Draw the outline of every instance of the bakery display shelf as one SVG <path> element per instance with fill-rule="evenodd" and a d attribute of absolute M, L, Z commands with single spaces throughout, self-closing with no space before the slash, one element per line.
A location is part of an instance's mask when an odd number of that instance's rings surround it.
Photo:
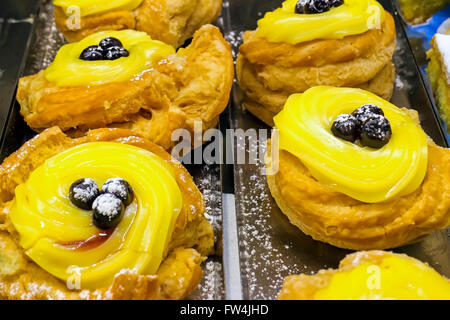
<path fill-rule="evenodd" d="M 2 121 L 3 134 L 1 142 L 1 161 L 17 149 L 36 134 L 26 124 L 20 114 L 20 106 L 15 100 L 15 93 L 18 77 L 33 74 L 47 67 L 52 61 L 58 50 L 65 42 L 64 37 L 56 28 L 53 17 L 53 6 L 49 0 L 38 1 L 34 0 L 3 0 L 0 4 L 0 13 L 9 13 L 4 21 L 21 21 L 10 25 L 7 33 L 3 28 L 4 24 L 0 24 L 0 98 L 0 121 Z M 221 243 L 222 225 L 222 199 L 220 169 L 219 165 L 186 165 L 200 191 L 204 197 L 207 210 L 207 216 L 214 228 L 217 243 Z M 218 256 L 211 256 L 203 263 L 203 278 L 198 288 L 187 298 L 195 300 L 219 300 L 224 298 L 224 287 L 222 258 Z M 4 47 L 6 42 L 10 48 Z M 3 10 L 4 5 L 9 10 Z"/>
<path fill-rule="evenodd" d="M 227 291 L 227 297 L 241 297 L 245 299 L 275 299 L 280 289 L 285 276 L 300 273 L 312 274 L 323 268 L 336 268 L 343 257 L 350 252 L 312 239 L 293 226 L 281 212 L 272 197 L 267 186 L 265 176 L 260 173 L 264 166 L 258 159 L 255 164 L 236 164 L 234 168 L 235 208 L 236 216 L 227 217 L 227 225 L 230 218 L 237 226 L 236 250 L 229 249 L 225 257 L 230 263 L 225 263 L 226 286 L 234 288 Z M 397 70 L 394 94 L 391 100 L 396 106 L 417 109 L 423 129 L 439 146 L 448 146 L 441 123 L 425 86 L 398 14 L 390 0 L 380 2 L 395 18 L 397 30 L 397 47 L 393 60 Z M 280 6 L 281 1 L 271 0 L 249 0 L 245 1 L 230 0 L 225 2 L 223 15 L 226 37 L 232 44 L 236 57 L 244 30 L 253 30 L 256 26 L 256 21 L 268 11 Z M 450 277 L 450 230 L 441 230 L 433 233 L 414 244 L 395 249 L 395 252 L 405 253 L 429 264 L 446 277 Z M 240 88 L 235 84 L 232 94 L 232 104 L 228 119 L 230 128 L 245 130 L 250 129 L 270 129 L 267 126 L 242 108 Z M 266 137 L 260 135 L 257 140 L 241 139 L 235 145 L 235 154 L 244 149 L 247 155 L 249 150 L 265 151 Z"/>
<path fill-rule="evenodd" d="M 343 257 L 350 252 L 312 239 L 293 226 L 278 208 L 269 191 L 263 171 L 264 164 L 256 158 L 256 164 L 186 165 L 205 199 L 208 218 L 214 227 L 218 252 L 224 254 L 209 257 L 203 265 L 204 274 L 200 286 L 187 298 L 196 300 L 215 299 L 275 299 L 284 279 L 287 275 L 298 273 L 312 274 L 323 268 L 336 268 Z M 64 41 L 62 34 L 56 29 L 53 18 L 53 7 L 50 0 L 1 0 L 0 6 L 0 123 L 2 130 L 0 156 L 2 160 L 36 134 L 26 124 L 19 113 L 20 107 L 14 98 L 18 77 L 35 73 L 49 65 Z M 397 71 L 392 102 L 398 106 L 418 110 L 423 129 L 440 146 L 448 146 L 444 129 L 427 87 L 426 79 L 420 70 L 421 64 L 416 62 L 405 28 L 394 5 L 390 0 L 380 0 L 386 9 L 394 15 L 397 28 L 397 48 L 393 60 Z M 257 21 L 268 11 L 280 6 L 281 0 L 224 0 L 222 14 L 216 22 L 232 46 L 235 59 L 244 31 L 254 29 Z M 245 139 L 235 141 L 234 145 L 224 144 L 224 148 L 231 148 L 234 154 L 258 150 L 264 154 L 267 137 L 258 129 L 271 129 L 242 108 L 240 87 L 234 82 L 229 108 L 221 115 L 220 128 L 224 134 L 227 129 L 255 129 L 257 140 Z M 414 244 L 395 249 L 394 251 L 407 254 L 429 264 L 443 275 L 450 277 L 450 230 L 436 231 Z"/>

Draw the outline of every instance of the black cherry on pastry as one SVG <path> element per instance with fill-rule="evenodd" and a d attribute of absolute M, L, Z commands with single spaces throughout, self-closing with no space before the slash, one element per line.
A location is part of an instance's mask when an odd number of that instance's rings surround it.
<path fill-rule="evenodd" d="M 100 192 L 96 183 L 93 179 L 86 178 L 75 181 L 71 186 L 69 192 L 69 200 L 76 206 L 85 210 L 93 210 L 92 220 L 95 226 L 104 230 L 116 227 L 120 221 L 122 214 L 127 206 L 134 200 L 134 193 L 131 187 L 127 181 L 121 178 L 113 178 L 109 179 L 104 183 Z"/>
<path fill-rule="evenodd" d="M 379 115 L 373 115 L 367 119 L 362 127 L 360 139 L 360 142 L 363 146 L 367 146 L 373 148 L 378 149 L 382 147 L 388 143 L 392 135 L 391 127 L 389 122 L 385 116 Z"/>
<path fill-rule="evenodd" d="M 110 193 L 114 195 L 118 198 L 121 199 L 124 205 L 127 206 L 133 201 L 134 195 L 133 191 L 131 187 L 128 182 L 121 178 L 111 178 L 106 181 L 103 185 L 101 189 L 101 193 Z"/>
<path fill-rule="evenodd" d="M 295 13 L 300 14 L 314 14 L 326 12 L 330 10 L 332 8 L 337 7 L 343 4 L 345 2 L 342 0 L 299 0 L 296 5 L 295 8 Z"/>
<path fill-rule="evenodd" d="M 362 127 L 367 119 L 373 115 L 379 115 L 384 116 L 384 113 L 380 107 L 373 104 L 365 104 L 354 111 L 352 114 L 358 121 L 360 126 Z"/>
<path fill-rule="evenodd" d="M 117 197 L 113 194 L 109 193 L 105 193 L 98 196 L 95 200 L 92 205 L 93 213 L 93 217 L 92 215 L 94 225 L 100 229 L 105 230 L 110 229 L 116 227 L 119 223 L 121 219 L 123 213 L 125 209 L 122 200 Z"/>
<path fill-rule="evenodd" d="M 105 53 L 105 59 L 108 60 L 114 60 L 118 59 L 122 57 L 127 57 L 129 56 L 129 52 L 125 49 L 121 47 L 114 46 L 107 49 Z"/>
<path fill-rule="evenodd" d="M 124 48 L 121 41 L 113 37 L 106 37 L 100 41 L 99 45 L 93 45 L 88 47 L 81 52 L 79 59 L 89 61 L 104 60 L 116 60 L 122 57 L 129 57 L 129 51 Z"/>
<path fill-rule="evenodd" d="M 295 13 L 299 14 L 303 14 L 304 13 L 304 9 L 305 5 L 309 0 L 298 0 L 295 7 Z"/>
<path fill-rule="evenodd" d="M 305 4 L 304 9 L 304 13 L 307 14 L 311 14 L 322 13 L 330 10 L 331 9 L 330 2 L 327 0 L 310 0 Z"/>
<path fill-rule="evenodd" d="M 331 6 L 331 7 L 335 8 L 333 7 L 338 7 L 344 4 L 344 0 L 330 0 Z"/>
<path fill-rule="evenodd" d="M 69 193 L 69 198 L 72 204 L 73 204 L 79 208 L 86 210 L 91 210 L 92 205 L 94 201 L 99 194 L 99 189 L 96 183 L 93 179 L 88 178 L 84 178 L 76 181 L 70 186 Z"/>
<path fill-rule="evenodd" d="M 392 136 L 392 132 L 389 120 L 384 115 L 383 111 L 380 107 L 373 104 L 365 104 L 354 111 L 350 114 L 342 114 L 337 117 L 333 123 L 331 130 L 336 137 L 352 142 L 359 140 L 360 145 L 378 149 L 382 147 L 388 143 Z"/>
<path fill-rule="evenodd" d="M 358 139 L 359 129 L 358 121 L 353 115 L 347 114 L 340 114 L 333 123 L 331 130 L 334 135 L 338 137 L 347 141 L 354 142 Z"/>
<path fill-rule="evenodd" d="M 104 58 L 104 53 L 101 47 L 100 47 L 96 45 L 92 45 L 94 46 L 90 46 L 83 50 L 81 54 L 80 53 L 80 58 L 81 60 L 92 61 L 103 60 Z"/>
<path fill-rule="evenodd" d="M 123 46 L 122 42 L 118 39 L 114 37 L 106 37 L 100 41 L 99 45 L 102 49 L 106 51 L 108 48 L 115 47 L 123 47 Z"/>

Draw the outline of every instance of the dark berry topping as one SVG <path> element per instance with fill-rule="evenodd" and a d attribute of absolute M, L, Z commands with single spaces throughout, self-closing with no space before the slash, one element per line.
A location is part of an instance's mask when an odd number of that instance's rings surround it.
<path fill-rule="evenodd" d="M 358 121 L 360 126 L 362 127 L 367 119 L 373 115 L 379 115 L 384 116 L 384 113 L 381 108 L 373 104 L 367 104 L 362 106 L 355 110 L 352 114 Z"/>
<path fill-rule="evenodd" d="M 71 186 L 69 192 L 69 198 L 72 204 L 82 209 L 87 210 L 91 210 L 92 205 L 94 201 L 99 194 L 100 193 L 97 185 L 95 181 L 89 178 L 85 178 L 75 181 Z"/>
<path fill-rule="evenodd" d="M 358 139 L 358 122 L 355 117 L 349 114 L 340 114 L 333 123 L 331 130 L 334 135 L 339 138 L 343 139 L 347 141 L 354 142 Z"/>
<path fill-rule="evenodd" d="M 106 51 L 108 48 L 113 47 L 123 47 L 122 43 L 119 39 L 112 37 L 107 37 L 100 41 L 99 45 L 102 49 Z"/>
<path fill-rule="evenodd" d="M 313 14 L 322 13 L 330 10 L 331 6 L 329 0 L 310 0 L 305 4 L 304 9 L 304 13 L 307 14 Z"/>
<path fill-rule="evenodd" d="M 104 193 L 109 193 L 113 194 L 118 198 L 122 200 L 124 205 L 127 206 L 133 201 L 134 195 L 133 191 L 131 187 L 128 182 L 121 178 L 111 178 L 106 181 L 103 185 L 101 191 Z"/>
<path fill-rule="evenodd" d="M 295 12 L 295 13 L 300 14 L 313 14 L 322 13 L 328 11 L 332 8 L 338 7 L 342 5 L 344 2 L 344 0 L 300 0 L 296 3 Z"/>
<path fill-rule="evenodd" d="M 106 230 L 117 226 L 121 219 L 122 215 L 124 211 L 124 205 L 121 200 L 114 195 L 110 193 L 105 193 L 98 196 L 95 200 L 92 205 L 93 213 L 93 221 L 94 225 L 100 229 Z"/>
<path fill-rule="evenodd" d="M 300 14 L 304 14 L 304 8 L 306 3 L 310 1 L 308 0 L 298 0 L 296 4 L 295 11 L 295 13 Z"/>
<path fill-rule="evenodd" d="M 107 37 L 102 40 L 98 46 L 91 46 L 85 49 L 80 55 L 80 59 L 89 61 L 100 60 L 115 60 L 120 58 L 129 56 L 129 52 L 124 48 L 120 40 L 112 37 Z"/>
<path fill-rule="evenodd" d="M 99 46 L 90 46 L 85 49 L 82 52 L 79 58 L 83 60 L 90 61 L 103 60 L 104 58 L 104 53 L 101 47 Z"/>
<path fill-rule="evenodd" d="M 105 53 L 105 59 L 108 60 L 115 60 L 120 58 L 129 56 L 129 52 L 125 49 L 121 47 L 114 46 L 107 49 Z"/>
<path fill-rule="evenodd" d="M 329 0 L 330 2 L 330 6 L 334 8 L 337 7 L 338 7 L 344 4 L 344 0 Z"/>
<path fill-rule="evenodd" d="M 381 115 L 374 114 L 366 120 L 361 129 L 361 133 L 360 140 L 361 145 L 366 146 L 377 149 L 382 147 L 388 143 L 392 135 L 391 127 L 389 122 L 387 118 Z"/>

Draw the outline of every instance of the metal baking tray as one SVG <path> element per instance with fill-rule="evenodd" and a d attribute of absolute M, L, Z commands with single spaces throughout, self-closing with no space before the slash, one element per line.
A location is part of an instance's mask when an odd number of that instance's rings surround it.
<path fill-rule="evenodd" d="M 337 248 L 314 240 L 294 227 L 280 211 L 270 194 L 265 178 L 261 173 L 263 165 L 259 160 L 255 165 L 249 164 L 235 164 L 234 169 L 235 216 L 228 212 L 224 212 L 224 237 L 234 232 L 237 238 L 227 240 L 233 246 L 224 251 L 227 297 L 249 299 L 275 299 L 280 289 L 283 280 L 287 275 L 301 273 L 312 274 L 323 268 L 337 267 L 341 259 L 351 251 Z M 398 106 L 416 109 L 419 113 L 421 124 L 426 132 L 438 145 L 448 147 L 442 126 L 424 83 L 415 60 L 397 12 L 390 1 L 379 1 L 395 17 L 397 29 L 397 48 L 393 59 L 397 72 L 395 83 L 395 91 L 391 101 Z M 226 36 L 233 46 L 235 56 L 242 41 L 243 31 L 255 29 L 257 20 L 266 12 L 280 6 L 281 0 L 229 0 L 224 3 L 223 14 Z M 442 274 L 450 278 L 450 230 L 436 231 L 416 244 L 395 249 L 394 251 L 405 253 L 429 264 Z M 241 94 L 239 87 L 235 84 L 232 95 L 232 103 L 228 120 L 230 128 L 239 129 L 269 129 L 266 125 L 244 110 L 241 105 Z M 266 138 L 259 136 L 258 142 L 238 141 L 234 148 L 236 153 L 244 148 L 248 153 L 248 149 L 265 148 Z M 237 225 L 237 233 L 232 229 L 232 225 Z"/>
<path fill-rule="evenodd" d="M 24 143 L 36 134 L 25 123 L 19 113 L 20 107 L 15 100 L 15 92 L 18 78 L 23 75 L 28 75 L 36 73 L 50 64 L 64 40 L 63 36 L 56 28 L 53 17 L 53 6 L 50 0 L 1 0 L 0 7 L 0 125 L 2 132 L 0 155 L 0 161 L 16 150 Z M 207 210 L 207 217 L 213 225 L 216 237 L 216 242 L 220 248 L 222 229 L 222 208 L 221 171 L 219 165 L 186 165 L 204 197 Z M 221 256 L 210 256 L 203 264 L 203 277 L 199 287 L 187 298 L 195 300 L 217 300 L 224 299 L 224 284 L 222 260 Z"/>

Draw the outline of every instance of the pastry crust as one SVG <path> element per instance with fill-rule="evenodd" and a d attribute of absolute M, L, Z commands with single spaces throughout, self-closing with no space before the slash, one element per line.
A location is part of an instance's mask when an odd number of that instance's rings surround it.
<path fill-rule="evenodd" d="M 70 131 L 79 135 L 90 129 L 102 127 L 118 127 L 132 130 L 167 149 L 173 148 L 174 142 L 170 137 L 175 129 L 186 129 L 193 133 L 195 120 L 201 122 L 204 131 L 217 124 L 219 115 L 227 106 L 234 76 L 233 61 L 230 46 L 223 37 L 218 28 L 208 24 L 197 31 L 191 44 L 181 54 L 174 54 L 162 60 L 152 68 L 145 71 L 136 78 L 126 82 L 105 84 L 86 87 L 59 87 L 47 81 L 42 70 L 37 74 L 20 79 L 17 98 L 21 106 L 21 113 L 30 127 L 38 131 L 53 126 L 58 126 L 65 131 Z"/>
<path fill-rule="evenodd" d="M 81 28 L 76 30 L 70 29 L 67 25 L 67 16 L 62 8 L 56 6 L 54 13 L 56 25 L 69 42 L 76 42 L 91 34 L 101 31 L 112 30 L 134 29 L 148 33 L 153 39 L 162 41 L 177 48 L 193 35 L 195 31 L 204 25 L 214 22 L 220 13 L 222 6 L 222 0 L 144 0 L 140 6 L 132 11 L 124 10 L 119 10 L 86 16 L 81 18 Z"/>
<path fill-rule="evenodd" d="M 243 107 L 270 126 L 274 126 L 273 117 L 281 111 L 287 99 L 292 94 L 287 90 L 273 91 L 265 87 L 255 76 L 251 70 L 251 66 L 247 64 L 241 67 L 241 63 L 247 63 L 238 57 L 237 65 L 241 72 L 241 87 L 245 92 Z M 392 84 L 395 79 L 395 68 L 390 62 L 370 81 L 353 86 L 375 93 L 384 99 L 388 99 L 392 96 L 393 90 Z"/>
<path fill-rule="evenodd" d="M 88 132 L 85 136 L 75 139 L 68 137 L 57 126 L 46 130 L 26 143 L 16 152 L 6 159 L 0 167 L 0 298 L 7 299 L 182 299 L 195 289 L 200 281 L 202 274 L 201 262 L 214 251 L 214 237 L 212 227 L 204 216 L 205 210 L 202 196 L 186 169 L 160 147 L 128 130 L 120 129 L 99 129 Z M 18 243 L 18 235 L 8 217 L 9 211 L 14 199 L 14 191 L 16 186 L 26 181 L 31 173 L 47 159 L 74 146 L 95 141 L 105 141 L 130 144 L 150 151 L 163 159 L 172 167 L 183 198 L 183 206 L 179 216 L 163 261 L 156 275 L 139 275 L 129 270 L 124 270 L 116 275 L 111 287 L 92 290 L 70 291 L 64 282 L 54 277 L 41 268 L 27 257 Z"/>
<path fill-rule="evenodd" d="M 287 151 L 281 150 L 279 154 L 279 169 L 275 175 L 267 175 L 267 182 L 272 195 L 283 213 L 289 218 L 290 222 L 314 239 L 342 248 L 356 250 L 365 250 L 393 248 L 413 242 L 437 229 L 444 229 L 450 225 L 450 150 L 438 147 L 429 139 L 428 154 L 428 166 L 425 178 L 420 188 L 413 193 L 384 202 L 373 204 L 364 203 L 336 191 L 314 179 L 303 163 L 296 157 Z M 269 141 L 267 155 L 271 153 Z M 266 155 L 266 164 L 270 161 Z"/>
<path fill-rule="evenodd" d="M 332 269 L 320 270 L 316 275 L 308 275 L 304 274 L 287 276 L 284 282 L 282 288 L 278 296 L 278 300 L 312 300 L 317 291 L 328 286 L 334 274 L 349 271 L 355 268 L 359 265 L 366 263 L 377 265 L 385 258 L 391 256 L 395 256 L 416 262 L 417 260 L 406 255 L 383 251 L 361 251 L 347 255 L 340 263 L 338 269 Z"/>
<path fill-rule="evenodd" d="M 269 125 L 273 125 L 273 116 L 281 110 L 288 97 L 294 93 L 301 93 L 312 87 L 322 85 L 363 88 L 374 93 L 387 100 L 392 96 L 395 77 L 395 69 L 391 62 L 395 47 L 395 22 L 390 14 L 386 12 L 386 20 L 381 29 L 371 30 L 359 35 L 347 36 L 340 40 L 315 40 L 294 45 L 286 43 L 272 43 L 264 39 L 258 38 L 255 31 L 245 32 L 244 41 L 240 48 L 236 66 L 238 80 L 244 95 L 244 104 L 247 109 Z"/>

